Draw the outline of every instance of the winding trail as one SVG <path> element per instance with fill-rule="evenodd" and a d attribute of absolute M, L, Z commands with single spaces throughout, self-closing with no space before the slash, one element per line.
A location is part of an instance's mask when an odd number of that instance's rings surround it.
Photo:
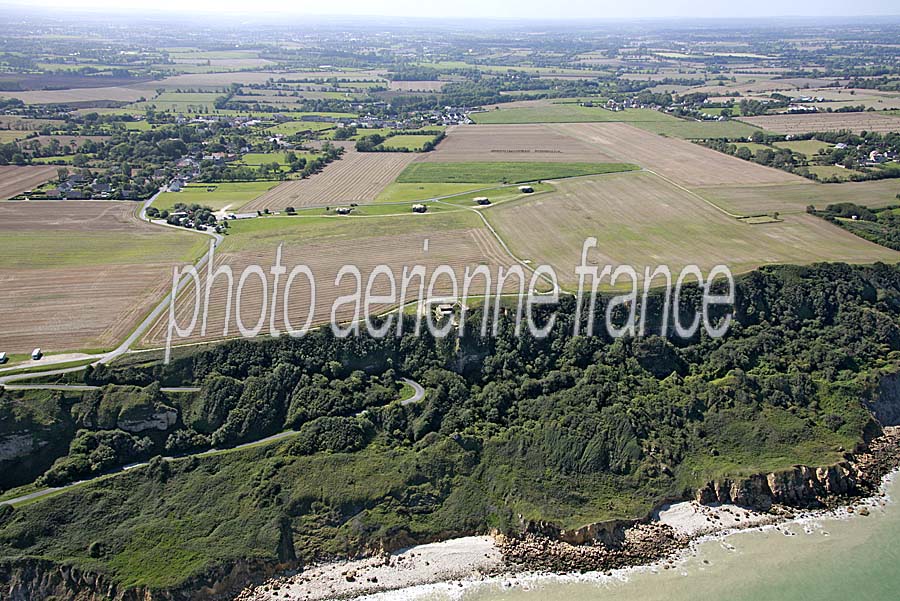
<path fill-rule="evenodd" d="M 49 487 L 10 499 L 0 501 L 0 505 L 15 505 L 40 498 L 123 473 L 135 469 L 147 466 L 149 461 L 127 464 L 94 477 L 81 480 L 57 487 Z M 195 457 L 201 457 L 230 452 L 264 445 L 284 439 L 297 434 L 298 430 L 287 430 L 264 438 L 225 448 L 212 448 L 201 452 L 170 456 L 162 456 L 163 461 L 170 461 Z M 11 389 L 23 389 L 68 390 L 83 391 L 96 389 L 96 386 L 39 384 L 7 386 Z M 413 396 L 398 401 L 404 406 L 419 402 L 425 397 L 425 389 L 417 382 L 408 378 L 402 378 L 403 382 L 411 386 L 414 392 Z M 178 393 L 199 391 L 200 387 L 173 387 L 160 389 L 164 391 Z M 368 410 L 363 410 L 358 415 L 363 415 Z"/>

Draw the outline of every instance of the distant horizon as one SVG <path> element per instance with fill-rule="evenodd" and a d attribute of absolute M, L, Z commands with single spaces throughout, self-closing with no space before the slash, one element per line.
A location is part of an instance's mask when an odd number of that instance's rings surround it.
<path fill-rule="evenodd" d="M 175 16 L 218 17 L 222 19 L 253 18 L 263 21 L 276 17 L 282 19 L 308 18 L 323 21 L 345 19 L 401 19 L 413 21 L 430 21 L 439 20 L 456 23 L 477 20 L 510 23 L 539 23 L 556 24 L 578 21 L 584 24 L 599 24 L 613 22 L 672 22 L 695 21 L 699 23 L 730 22 L 757 22 L 779 19 L 856 21 L 874 19 L 900 19 L 900 11 L 891 1 L 876 0 L 865 5 L 865 11 L 847 15 L 845 4 L 827 0 L 816 5 L 817 14 L 797 12 L 798 7 L 808 11 L 810 6 L 799 7 L 769 0 L 755 3 L 752 11 L 729 5 L 708 7 L 701 11 L 698 5 L 683 1 L 645 0 L 624 5 L 620 3 L 596 3 L 583 0 L 559 0 L 553 15 L 545 12 L 546 5 L 536 0 L 522 0 L 518 2 L 464 0 L 451 4 L 423 5 L 412 0 L 389 0 L 376 5 L 358 0 L 350 0 L 336 5 L 297 4 L 282 0 L 266 3 L 265 7 L 249 9 L 246 3 L 233 0 L 196 0 L 188 4 L 172 0 L 160 0 L 152 8 L 133 0 L 87 0 L 80 2 L 65 0 L 8 0 L 0 3 L 0 9 L 32 14 L 59 12 L 89 16 L 128 17 L 134 18 Z M 447 13 L 447 5 L 455 9 Z"/>

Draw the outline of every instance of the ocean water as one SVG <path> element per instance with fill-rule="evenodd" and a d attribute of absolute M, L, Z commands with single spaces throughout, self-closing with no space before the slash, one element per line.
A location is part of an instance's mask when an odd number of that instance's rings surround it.
<path fill-rule="evenodd" d="M 875 498 L 868 505 L 870 516 L 826 517 L 806 518 L 777 527 L 740 532 L 699 542 L 669 569 L 658 566 L 616 572 L 609 576 L 594 574 L 564 576 L 540 575 L 483 581 L 419 587 L 377 596 L 386 599 L 451 599 L 463 601 L 675 601 L 718 599 L 734 601 L 900 601 L 900 495 L 900 477 L 893 476 L 885 485 L 886 498 Z"/>

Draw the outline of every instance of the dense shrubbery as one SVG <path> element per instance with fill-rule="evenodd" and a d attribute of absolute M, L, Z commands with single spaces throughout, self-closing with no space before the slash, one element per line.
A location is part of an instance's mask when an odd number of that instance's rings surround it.
<path fill-rule="evenodd" d="M 737 279 L 735 322 L 726 338 L 714 340 L 703 335 L 687 340 L 652 335 L 642 339 L 572 336 L 574 302 L 563 298 L 551 336 L 539 340 L 514 334 L 511 311 L 500 316 L 499 335 L 485 340 L 468 332 L 463 338 L 398 337 L 336 339 L 327 328 L 300 338 L 229 342 L 162 364 L 93 369 L 89 376 L 95 383 L 201 384 L 202 391 L 178 402 L 180 423 L 165 444 L 179 450 L 249 441 L 292 426 L 300 431 L 282 443 L 223 455 L 164 462 L 19 509 L 0 528 L 0 555 L 31 554 L 80 562 L 76 548 L 96 567 L 88 548 L 102 530 L 109 544 L 103 557 L 118 578 L 134 577 L 111 559 L 144 557 L 159 548 L 196 548 L 205 561 L 216 563 L 250 556 L 271 559 L 353 553 L 385 542 L 516 527 L 520 519 L 549 519 L 569 529 L 587 521 L 641 515 L 661 499 L 684 495 L 711 477 L 833 462 L 879 428 L 863 405 L 876 394 L 882 373 L 895 373 L 900 343 L 900 267 L 837 265 L 765 268 Z M 146 453 L 141 436 L 105 431 L 78 433 L 70 455 L 51 471 L 60 478 L 104 468 L 111 458 Z M 413 377 L 427 389 L 423 402 L 411 404 L 389 403 L 397 397 L 396 374 Z M 169 583 L 191 575 L 191 566 L 172 566 L 161 573 Z M 64 506 L 66 529 L 45 528 L 54 521 Z M 686 312 L 700 301 L 689 290 Z M 100 396 L 116 398 L 124 388 L 112 388 Z M 109 416 L 126 407 L 109 401 Z M 203 528 L 179 529 L 177 524 L 190 522 Z M 165 522 L 156 515 L 164 498 Z M 152 387 L 139 393 L 153 399 Z"/>

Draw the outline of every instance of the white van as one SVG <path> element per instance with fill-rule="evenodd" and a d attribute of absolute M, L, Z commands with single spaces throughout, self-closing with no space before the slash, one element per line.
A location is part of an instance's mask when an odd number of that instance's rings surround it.
<path fill-rule="evenodd" d="M 0 364 L 4 364 L 8 361 L 8 357 L 6 352 L 0 352 Z"/>
<path fill-rule="evenodd" d="M 31 358 L 36 361 L 41 359 L 43 355 L 42 356 L 42 352 L 40 348 L 35 348 L 32 353 Z"/>

